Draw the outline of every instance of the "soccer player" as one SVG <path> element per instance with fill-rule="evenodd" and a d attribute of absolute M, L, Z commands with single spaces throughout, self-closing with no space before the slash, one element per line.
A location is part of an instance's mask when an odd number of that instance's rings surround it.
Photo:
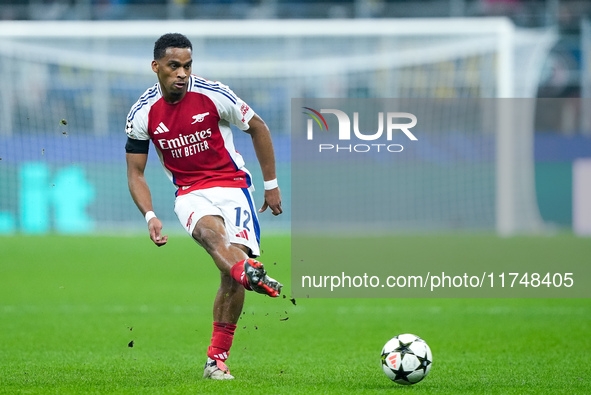
<path fill-rule="evenodd" d="M 213 312 L 213 333 L 204 371 L 204 378 L 219 379 L 233 379 L 225 363 L 232 343 L 237 322 L 243 308 L 245 289 L 275 297 L 280 294 L 282 284 L 268 276 L 262 264 L 254 259 L 259 255 L 259 225 L 251 193 L 252 181 L 241 155 L 235 150 L 230 123 L 250 134 L 264 180 L 264 202 L 259 212 L 264 212 L 268 207 L 274 216 L 282 213 L 281 196 L 276 177 L 274 150 L 269 129 L 261 118 L 225 85 L 192 75 L 192 44 L 184 35 L 175 33 L 162 35 L 155 43 L 152 69 L 157 75 L 158 83 L 146 91 L 132 107 L 127 117 L 126 130 L 127 135 L 126 152 L 128 185 L 133 200 L 147 221 L 150 238 L 158 247 L 167 244 L 167 236 L 162 234 L 162 223 L 154 213 L 150 191 L 144 175 L 151 140 L 168 176 L 177 188 L 174 210 L 183 227 L 211 256 L 221 275 L 221 283 L 214 301 Z"/>

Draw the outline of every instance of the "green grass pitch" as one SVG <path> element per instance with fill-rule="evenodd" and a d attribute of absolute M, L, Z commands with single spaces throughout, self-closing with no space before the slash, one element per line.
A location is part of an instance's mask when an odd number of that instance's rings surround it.
<path fill-rule="evenodd" d="M 591 394 L 591 304 L 588 299 L 297 299 L 294 305 L 290 300 L 290 242 L 288 237 L 265 237 L 262 259 L 271 275 L 285 283 L 286 298 L 273 299 L 249 292 L 228 364 L 237 380 L 225 382 L 201 380 L 205 354 L 211 335 L 211 307 L 219 276 L 209 257 L 185 235 L 172 236 L 167 247 L 155 248 L 147 237 L 102 237 L 16 236 L 0 238 L 0 393 L 85 393 L 156 394 L 160 393 L 299 394 L 325 393 L 558 394 Z M 403 387 L 389 381 L 379 367 L 380 349 L 393 335 L 409 332 L 426 339 L 435 356 L 430 376 L 414 386 Z M 574 254 L 589 254 L 589 239 L 547 238 L 559 248 L 562 239 L 568 240 Z"/>

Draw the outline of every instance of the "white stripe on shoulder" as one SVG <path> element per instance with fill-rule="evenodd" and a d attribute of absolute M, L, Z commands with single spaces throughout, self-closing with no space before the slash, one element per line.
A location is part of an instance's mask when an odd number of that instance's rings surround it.
<path fill-rule="evenodd" d="M 237 96 L 234 93 L 229 87 L 223 84 L 218 81 L 211 81 L 197 76 L 193 76 L 192 87 L 195 88 L 195 91 L 202 90 L 214 92 L 221 94 L 229 99 L 232 103 L 236 104 L 238 100 Z"/>
<path fill-rule="evenodd" d="M 129 120 L 133 120 L 135 114 L 139 111 L 145 106 L 154 101 L 154 99 L 160 98 L 162 96 L 159 85 L 158 83 L 146 91 L 132 107 L 129 113 L 128 118 Z"/>

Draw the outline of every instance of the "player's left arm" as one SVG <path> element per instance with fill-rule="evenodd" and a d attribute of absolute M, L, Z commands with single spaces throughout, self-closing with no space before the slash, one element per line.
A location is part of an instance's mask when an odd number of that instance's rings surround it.
<path fill-rule="evenodd" d="M 248 122 L 249 128 L 245 131 L 251 135 L 255 152 L 260 165 L 264 181 L 276 180 L 276 170 L 274 150 L 270 131 L 265 122 L 257 115 L 255 114 Z M 269 207 L 273 215 L 280 215 L 283 211 L 281 205 L 281 194 L 279 186 L 265 191 L 264 196 L 264 202 L 259 212 L 263 212 Z"/>

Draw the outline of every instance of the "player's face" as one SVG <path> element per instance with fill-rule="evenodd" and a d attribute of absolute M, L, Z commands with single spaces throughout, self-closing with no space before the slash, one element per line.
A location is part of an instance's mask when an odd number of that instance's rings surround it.
<path fill-rule="evenodd" d="M 191 50 L 188 48 L 167 48 L 165 56 L 160 59 L 152 61 L 152 69 L 157 75 L 165 100 L 172 103 L 177 102 L 183 98 L 187 90 L 187 86 L 191 72 L 192 62 Z"/>

